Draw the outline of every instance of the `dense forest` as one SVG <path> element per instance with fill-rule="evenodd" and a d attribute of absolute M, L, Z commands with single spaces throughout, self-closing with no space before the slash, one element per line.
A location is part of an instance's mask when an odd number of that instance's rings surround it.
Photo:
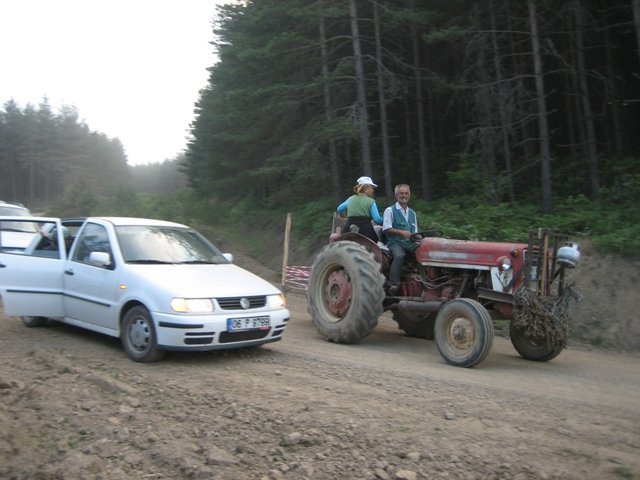
<path fill-rule="evenodd" d="M 295 213 L 294 233 L 309 253 L 325 242 L 332 213 L 361 175 L 371 175 L 378 184 L 377 201 L 381 209 L 393 201 L 393 186 L 404 181 L 412 186 L 412 203 L 422 222 L 457 238 L 519 240 L 531 228 L 545 226 L 596 239 L 609 251 L 640 252 L 640 137 L 636 132 L 640 117 L 640 0 L 231 0 L 212 14 L 212 42 L 216 50 L 208 80 L 197 101 L 186 152 L 161 164 L 130 167 L 120 141 L 90 130 L 72 107 L 63 107 L 55 115 L 45 98 L 40 105 L 22 108 L 8 100 L 0 114 L 0 198 L 61 215 L 112 214 L 163 218 L 232 232 L 248 224 L 265 235 L 270 227 L 277 238 L 287 211 Z M 267 243 L 256 238 L 250 247 L 267 249 Z M 247 235 L 236 235 L 238 241 L 251 242 Z"/>
<path fill-rule="evenodd" d="M 111 139 L 101 133 L 90 130 L 87 124 L 79 120 L 77 110 L 70 106 L 62 106 L 56 114 L 45 97 L 38 107 L 28 105 L 22 108 L 12 100 L 6 102 L 0 113 L 0 171 L 4 172 L 0 178 L 0 200 L 20 202 L 35 209 L 63 200 L 64 195 L 80 196 L 85 198 L 112 195 L 120 185 L 130 185 L 130 175 L 123 146 L 118 139 Z"/>
<path fill-rule="evenodd" d="M 0 112 L 0 170 L 3 174 L 0 178 L 0 200 L 18 202 L 26 205 L 35 211 L 48 210 L 61 215 L 88 215 L 106 199 L 125 196 L 130 197 L 131 192 L 158 193 L 170 193 L 186 187 L 186 176 L 179 170 L 183 155 L 152 164 L 129 166 L 123 146 L 117 138 L 112 139 L 97 131 L 92 131 L 86 123 L 79 120 L 77 111 L 73 106 L 63 105 L 56 114 L 45 97 L 38 107 L 28 104 L 23 109 L 12 100 L 8 101 Z"/>
<path fill-rule="evenodd" d="M 378 197 L 390 201 L 395 183 L 410 182 L 415 196 L 429 200 L 460 195 L 491 204 L 521 201 L 537 204 L 545 213 L 554 211 L 554 199 L 580 195 L 596 200 L 630 175 L 638 175 L 640 138 L 636 133 L 640 112 L 640 6 L 637 0 L 408 0 L 254 0 L 221 6 L 213 28 L 220 61 L 211 68 L 209 84 L 201 93 L 185 165 L 192 186 L 203 195 L 245 201 L 249 197 L 266 206 L 294 205 L 311 196 L 329 195 L 335 203 L 345 197 L 358 175 L 371 175 L 381 186 Z"/>

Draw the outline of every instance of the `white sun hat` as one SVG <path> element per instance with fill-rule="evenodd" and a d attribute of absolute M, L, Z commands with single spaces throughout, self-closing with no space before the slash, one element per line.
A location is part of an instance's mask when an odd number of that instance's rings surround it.
<path fill-rule="evenodd" d="M 371 185 L 374 187 L 378 187 L 378 185 L 374 183 L 371 177 L 365 176 L 360 176 L 357 181 L 357 185 Z"/>

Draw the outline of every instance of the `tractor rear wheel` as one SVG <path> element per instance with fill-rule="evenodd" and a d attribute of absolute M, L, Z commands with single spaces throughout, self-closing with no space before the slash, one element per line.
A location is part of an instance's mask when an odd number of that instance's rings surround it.
<path fill-rule="evenodd" d="M 528 360 L 543 362 L 548 361 L 558 356 L 563 350 L 562 346 L 549 345 L 547 338 L 532 335 L 526 327 L 516 327 L 513 322 L 510 322 L 510 339 L 512 344 L 518 353 L 524 358 Z"/>
<path fill-rule="evenodd" d="M 421 338 L 429 340 L 434 340 L 434 326 L 436 315 L 434 314 L 429 314 L 425 315 L 399 311 L 393 311 L 393 319 L 398 323 L 399 329 L 403 330 L 409 337 Z"/>
<path fill-rule="evenodd" d="M 384 285 L 384 277 L 381 273 L 379 264 L 372 253 L 356 242 L 348 241 L 338 241 L 325 246 L 318 255 L 312 267 L 308 291 L 308 311 L 314 324 L 321 335 L 329 341 L 339 343 L 354 343 L 366 336 L 377 326 L 379 316 L 383 313 Z"/>
<path fill-rule="evenodd" d="M 477 301 L 465 298 L 460 298 L 448 302 L 438 313 L 435 326 L 435 338 L 437 347 L 444 360 L 453 365 L 463 367 L 472 367 L 485 359 L 492 346 L 494 335 L 494 329 L 491 317 L 484 307 Z"/>

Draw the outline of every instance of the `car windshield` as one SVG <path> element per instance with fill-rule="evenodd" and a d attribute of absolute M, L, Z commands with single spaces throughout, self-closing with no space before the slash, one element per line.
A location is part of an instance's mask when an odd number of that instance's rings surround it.
<path fill-rule="evenodd" d="M 222 253 L 197 232 L 191 229 L 166 226 L 120 226 L 116 227 L 116 232 L 124 260 L 128 263 L 151 264 L 214 264 L 229 263 Z"/>
<path fill-rule="evenodd" d="M 1 229 L 5 231 L 23 232 L 30 233 L 38 233 L 38 227 L 35 223 L 29 222 L 15 222 L 5 221 L 7 222 L 2 222 Z M 31 216 L 30 212 L 26 208 L 15 206 L 0 205 L 0 216 Z"/>

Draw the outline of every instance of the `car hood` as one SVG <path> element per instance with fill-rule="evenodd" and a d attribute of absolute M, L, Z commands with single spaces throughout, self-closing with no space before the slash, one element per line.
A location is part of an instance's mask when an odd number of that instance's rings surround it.
<path fill-rule="evenodd" d="M 139 280 L 144 282 L 145 286 L 168 292 L 173 297 L 207 298 L 277 294 L 281 292 L 270 283 L 256 275 L 233 264 L 209 265 L 127 265 L 130 270 Z"/>

